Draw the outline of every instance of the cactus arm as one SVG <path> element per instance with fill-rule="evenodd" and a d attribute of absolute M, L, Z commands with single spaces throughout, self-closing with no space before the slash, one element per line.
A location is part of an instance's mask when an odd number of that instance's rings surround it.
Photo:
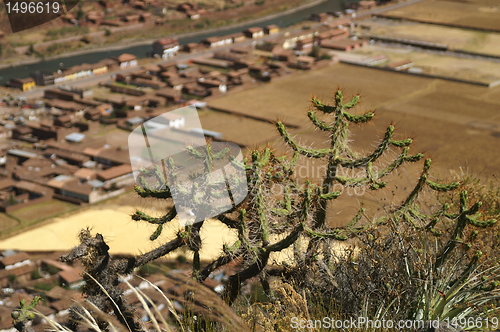
<path fill-rule="evenodd" d="M 424 167 L 422 172 L 417 183 L 412 191 L 408 196 L 405 201 L 400 207 L 398 210 L 401 210 L 413 204 L 419 194 L 423 189 L 427 180 L 429 170 L 432 163 L 431 159 L 426 159 L 424 163 Z"/>
<path fill-rule="evenodd" d="M 203 281 L 214 271 L 218 268 L 227 264 L 239 257 L 241 257 L 242 251 L 240 247 L 240 250 L 239 250 L 234 253 L 223 255 L 219 257 L 215 260 L 210 263 L 201 270 L 198 276 L 198 281 L 202 282 Z"/>
<path fill-rule="evenodd" d="M 285 187 L 285 191 L 284 200 L 283 202 L 278 202 L 278 204 L 284 206 L 284 208 L 272 208 L 271 211 L 272 212 L 276 215 L 284 216 L 289 215 L 292 213 L 292 204 L 290 194 L 290 189 L 289 187 Z"/>
<path fill-rule="evenodd" d="M 321 101 L 318 99 L 313 97 L 311 100 L 312 103 L 315 108 L 326 114 L 329 114 L 334 112 L 338 112 L 338 107 L 334 106 L 330 106 L 325 104 Z"/>
<path fill-rule="evenodd" d="M 408 139 L 398 140 L 390 140 L 390 144 L 397 147 L 406 147 L 412 144 L 413 140 L 410 138 L 406 138 Z"/>
<path fill-rule="evenodd" d="M 140 196 L 144 198 L 149 197 L 164 199 L 170 198 L 173 196 L 172 195 L 169 188 L 167 188 L 163 190 L 154 190 L 142 188 L 141 187 L 136 185 L 134 188 L 135 192 Z"/>
<path fill-rule="evenodd" d="M 238 295 L 240 291 L 241 287 L 241 283 L 249 279 L 258 275 L 264 268 L 268 263 L 270 251 L 264 250 L 259 250 L 258 258 L 255 261 L 255 262 L 245 269 L 229 277 L 228 284 L 223 296 L 229 304 L 232 304 Z"/>
<path fill-rule="evenodd" d="M 453 190 L 457 189 L 460 185 L 460 183 L 458 182 L 454 182 L 447 184 L 441 184 L 433 182 L 429 180 L 426 181 L 426 182 L 429 187 L 434 190 L 444 192 Z"/>
<path fill-rule="evenodd" d="M 341 192 L 339 191 L 333 191 L 335 192 L 326 193 L 328 194 L 323 194 L 319 195 L 320 198 L 324 200 L 330 200 L 338 198 L 341 194 Z"/>
<path fill-rule="evenodd" d="M 360 208 L 360 209 L 352 220 L 347 224 L 346 228 L 350 229 L 351 228 L 353 227 L 360 221 L 366 210 L 365 208 Z"/>
<path fill-rule="evenodd" d="M 134 260 L 133 267 L 140 267 L 156 259 L 166 255 L 171 252 L 181 247 L 186 244 L 186 240 L 181 236 L 177 236 L 176 238 L 168 242 L 149 252 L 142 255 L 137 256 Z"/>
<path fill-rule="evenodd" d="M 384 138 L 374 151 L 373 153 L 368 156 L 355 160 L 343 160 L 341 166 L 349 168 L 356 167 L 361 167 L 366 166 L 369 162 L 373 162 L 379 158 L 388 148 L 391 142 L 391 139 L 394 133 L 394 126 L 389 126 L 386 131 Z"/>
<path fill-rule="evenodd" d="M 308 114 L 308 116 L 312 123 L 318 128 L 323 131 L 325 131 L 329 132 L 333 131 L 333 127 L 330 126 L 324 122 L 319 119 L 313 111 L 309 111 Z"/>
<path fill-rule="evenodd" d="M 304 226 L 301 222 L 288 236 L 281 240 L 273 244 L 269 245 L 265 248 L 266 251 L 271 252 L 276 252 L 281 251 L 287 248 L 296 242 L 299 236 L 302 232 L 304 230 Z"/>
<path fill-rule="evenodd" d="M 325 238 L 333 239 L 341 241 L 345 241 L 348 237 L 346 236 L 342 230 L 332 230 L 334 231 L 328 233 L 316 231 L 306 227 L 304 227 L 304 230 L 305 234 L 313 238 L 322 238 L 327 239 Z"/>
<path fill-rule="evenodd" d="M 364 114 L 360 115 L 353 115 L 347 112 L 344 112 L 343 114 L 345 119 L 350 122 L 353 123 L 357 124 L 369 122 L 371 120 L 372 120 L 375 115 L 373 112 L 368 112 Z"/>
<path fill-rule="evenodd" d="M 290 136 L 288 132 L 286 131 L 285 127 L 281 122 L 277 122 L 277 127 L 280 134 L 286 143 L 295 151 L 307 157 L 318 158 L 323 158 L 327 156 L 331 153 L 331 149 L 310 149 L 299 146 Z"/>
<path fill-rule="evenodd" d="M 141 211 L 137 211 L 132 215 L 132 219 L 136 221 L 142 220 L 152 224 L 164 224 L 173 220 L 177 215 L 177 211 L 175 207 L 175 205 L 168 213 L 161 217 L 152 217 L 145 213 Z"/>

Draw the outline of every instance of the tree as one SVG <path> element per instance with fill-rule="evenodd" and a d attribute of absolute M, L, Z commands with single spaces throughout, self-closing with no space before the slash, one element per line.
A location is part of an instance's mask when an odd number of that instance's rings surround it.
<path fill-rule="evenodd" d="M 303 147 L 294 140 L 282 122 L 276 122 L 278 132 L 291 150 L 291 154 L 278 157 L 270 148 L 252 152 L 243 164 L 232 158 L 228 148 L 217 150 L 210 145 L 200 148 L 187 147 L 186 152 L 194 159 L 198 159 L 209 169 L 211 161 L 226 159 L 232 168 L 245 172 L 248 185 L 248 196 L 229 211 L 216 216 L 219 221 L 238 233 L 237 241 L 223 246 L 223 255 L 202 267 L 199 253 L 202 243 L 200 232 L 205 220 L 186 226 L 177 233 L 176 237 L 147 253 L 126 259 L 112 260 L 108 252 L 109 248 L 100 234 L 92 236 L 88 229 L 80 233 L 80 245 L 60 259 L 66 262 L 81 260 L 86 272 L 84 294 L 101 310 L 108 313 L 115 312 L 117 318 L 134 331 L 141 331 L 140 326 L 133 318 L 133 309 L 124 302 L 118 276 L 129 273 L 181 247 L 187 248 L 192 254 L 192 278 L 201 283 L 217 268 L 238 261 L 239 270 L 230 276 L 222 297 L 228 304 L 232 304 L 240 293 L 242 282 L 260 275 L 265 290 L 269 290 L 268 276 L 277 276 L 313 287 L 318 274 L 326 280 L 331 280 L 331 268 L 334 264 L 332 244 L 337 241 L 345 241 L 353 237 L 371 236 L 373 230 L 395 220 L 408 222 L 418 217 L 429 221 L 423 229 L 433 237 L 440 233 L 435 229 L 440 217 L 446 216 L 453 220 L 454 232 L 442 248 L 435 265 L 438 269 L 449 257 L 449 253 L 454 250 L 467 224 L 488 227 L 496 220 L 484 220 L 477 212 L 476 204 L 469 208 L 465 192 L 458 214 L 449 214 L 445 205 L 431 214 L 424 214 L 416 203 L 419 193 L 426 187 L 436 191 L 449 191 L 458 188 L 459 182 L 442 185 L 429 180 L 430 159 L 425 161 L 423 171 L 415 187 L 399 208 L 385 218 L 362 222 L 365 211 L 362 207 L 354 218 L 341 227 L 331 228 L 327 222 L 328 207 L 343 193 L 336 188 L 362 187 L 372 190 L 379 190 L 387 186 L 383 179 L 405 163 L 414 163 L 423 158 L 422 154 L 409 155 L 410 139 L 394 140 L 395 128 L 391 124 L 372 153 L 360 154 L 350 146 L 350 126 L 369 122 L 374 116 L 373 111 L 358 115 L 350 112 L 359 103 L 359 95 L 346 102 L 341 91 L 336 91 L 334 105 L 328 105 L 316 98 L 311 98 L 315 111 L 308 111 L 309 120 L 330 138 L 329 147 L 320 149 Z M 212 211 L 210 198 L 218 198 L 227 188 L 226 183 L 206 183 L 201 196 L 194 198 L 174 181 L 180 174 L 173 158 L 166 158 L 165 163 L 168 174 L 158 167 L 141 170 L 140 180 L 135 190 L 139 196 L 171 201 L 174 192 L 184 198 L 162 217 L 152 217 L 141 211 L 136 211 L 131 218 L 137 221 L 145 221 L 158 227 L 149 239 L 157 239 L 166 223 L 173 222 L 181 209 L 189 205 L 189 200 L 195 199 L 203 211 Z M 296 174 L 299 158 L 323 160 L 326 168 L 321 183 L 300 179 Z M 270 254 L 284 250 L 294 245 L 297 262 L 296 266 L 268 266 Z M 79 322 L 77 309 L 73 309 L 68 327 L 75 328 Z M 382 158 L 390 149 L 399 151 L 394 160 L 384 162 Z M 344 170 L 358 170 L 355 176 L 346 176 Z M 306 243 L 305 250 L 297 245 L 300 239 Z M 151 179 L 154 185 L 146 185 Z M 116 314 L 117 309 L 124 315 Z"/>

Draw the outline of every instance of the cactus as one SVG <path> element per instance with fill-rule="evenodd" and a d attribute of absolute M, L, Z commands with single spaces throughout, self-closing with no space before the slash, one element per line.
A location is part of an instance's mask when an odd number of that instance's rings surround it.
<path fill-rule="evenodd" d="M 262 273 L 267 266 L 270 254 L 294 246 L 296 256 L 308 269 L 317 266 L 322 269 L 330 264 L 329 248 L 321 253 L 320 248 L 327 248 L 332 241 L 345 241 L 359 233 L 391 220 L 411 222 L 416 218 L 429 221 L 424 228 L 433 236 L 439 236 L 441 232 L 435 228 L 441 218 L 457 219 L 454 234 L 435 264 L 440 266 L 462 236 L 464 227 L 468 224 L 479 227 L 487 227 L 493 224 L 492 220 L 483 221 L 478 213 L 478 203 L 469 208 L 467 204 L 467 193 L 463 194 L 459 213 L 453 214 L 448 212 L 449 206 L 445 205 L 432 215 L 425 215 L 420 212 L 416 203 L 419 193 L 426 187 L 436 191 L 449 191 L 458 188 L 459 182 L 443 185 L 429 180 L 430 158 L 424 162 L 424 168 L 414 188 L 403 203 L 392 214 L 358 226 L 366 211 L 361 208 L 353 219 L 343 227 L 332 229 L 326 223 L 328 205 L 340 196 L 341 192 L 332 190 L 336 184 L 348 187 L 365 187 L 371 190 L 379 190 L 387 186 L 383 179 L 405 163 L 414 163 L 423 158 L 422 154 L 409 154 L 412 139 L 394 140 L 395 127 L 390 124 L 380 142 L 372 152 L 365 155 L 353 151 L 349 143 L 349 126 L 367 123 L 375 116 L 371 111 L 358 116 L 348 112 L 359 103 L 359 97 L 355 96 L 346 102 L 341 91 L 336 91 L 334 105 L 327 105 L 316 98 L 312 98 L 313 111 L 308 111 L 308 117 L 316 127 L 330 137 L 329 148 L 315 149 L 302 146 L 294 140 L 283 123 L 278 120 L 276 127 L 283 140 L 293 151 L 292 156 L 277 156 L 271 148 L 265 148 L 261 151 L 255 151 L 242 163 L 230 157 L 226 148 L 215 152 L 210 145 L 203 149 L 188 147 L 186 152 L 192 157 L 203 161 L 208 171 L 212 160 L 228 158 L 232 167 L 246 172 L 249 193 L 246 199 L 230 210 L 217 216 L 217 220 L 237 232 L 238 238 L 234 243 L 223 245 L 221 256 L 202 267 L 199 254 L 202 243 L 199 233 L 204 221 L 187 226 L 177 233 L 176 237 L 150 252 L 125 260 L 112 261 L 107 252 L 108 248 L 101 235 L 91 236 L 89 231 L 82 231 L 80 245 L 61 259 L 67 261 L 82 259 L 86 268 L 86 287 L 84 291 L 102 311 L 109 312 L 119 309 L 127 313 L 133 312 L 123 302 L 117 286 L 118 275 L 129 273 L 134 269 L 184 246 L 193 253 L 193 278 L 202 283 L 214 270 L 238 259 L 241 263 L 239 271 L 230 277 L 222 298 L 232 304 L 240 292 L 242 282 L 259 275 L 264 284 L 268 284 L 264 277 L 271 272 Z M 141 186 L 136 186 L 135 191 L 139 196 L 170 200 L 173 192 L 179 194 L 184 200 L 161 217 L 153 217 L 137 210 L 132 216 L 132 220 L 149 222 L 157 227 L 149 239 L 157 239 L 161 234 L 165 224 L 174 221 L 182 204 L 190 205 L 190 197 L 207 210 L 211 209 L 209 198 L 218 198 L 227 188 L 224 183 L 205 183 L 205 191 L 199 196 L 194 197 L 184 188 L 174 185 L 176 178 L 180 176 L 179 169 L 172 158 L 167 158 L 160 167 L 142 171 Z M 326 160 L 326 172 L 321 183 L 317 184 L 307 180 L 302 185 L 295 175 L 298 159 L 303 157 Z M 373 166 L 390 148 L 398 149 L 399 153 L 395 159 L 380 169 Z M 343 176 L 340 169 L 361 170 L 361 176 Z M 300 237 L 308 241 L 306 252 L 301 252 L 296 245 Z M 134 330 L 138 330 L 137 325 L 128 316 L 119 318 Z M 113 307 L 105 297 L 105 292 L 110 294 L 120 308 Z M 145 186 L 147 179 L 154 179 L 158 186 Z M 282 194 L 279 198 L 272 192 L 278 187 Z M 274 239 L 277 234 L 284 235 L 279 241 Z M 96 280 L 104 289 L 97 287 Z M 277 273 L 282 270 L 272 269 Z"/>
<path fill-rule="evenodd" d="M 34 332 L 34 330 L 29 327 L 26 323 L 33 320 L 35 317 L 35 313 L 33 310 L 40 301 L 42 297 L 38 296 L 35 296 L 30 304 L 26 304 L 26 300 L 21 300 L 19 309 L 14 310 L 11 314 L 13 321 L 13 325 L 18 331 L 23 332 Z"/>

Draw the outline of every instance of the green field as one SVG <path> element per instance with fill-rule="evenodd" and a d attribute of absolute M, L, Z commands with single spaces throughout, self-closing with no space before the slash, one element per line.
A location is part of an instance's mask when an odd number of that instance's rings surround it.
<path fill-rule="evenodd" d="M 51 201 L 45 202 L 18 209 L 7 214 L 3 213 L 0 214 L 0 222 L 2 226 L 0 229 L 0 238 L 4 238 L 20 232 L 36 225 L 44 221 L 75 210 L 80 206 L 69 203 L 56 200 Z"/>

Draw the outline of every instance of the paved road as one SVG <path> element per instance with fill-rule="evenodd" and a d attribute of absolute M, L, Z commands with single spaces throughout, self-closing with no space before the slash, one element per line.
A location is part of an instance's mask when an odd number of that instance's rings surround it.
<path fill-rule="evenodd" d="M 114 75 L 128 73 L 139 69 L 136 67 L 127 69 L 114 71 L 101 75 L 89 77 L 65 83 L 72 86 L 81 88 L 84 87 L 94 86 L 102 82 L 106 82 Z M 153 63 L 164 64 L 175 61 L 178 62 L 187 61 L 195 57 L 205 56 L 209 55 L 215 51 L 226 50 L 234 47 L 234 43 L 229 45 L 192 54 L 181 53 L 172 60 L 160 60 Z M 386 11 L 396 9 L 408 5 L 419 2 L 424 0 L 408 0 L 404 2 L 387 5 L 362 12 L 360 15 L 366 16 L 364 15 L 377 14 Z M 20 97 L 24 97 L 28 99 L 42 98 L 44 90 L 55 87 L 54 85 L 48 86 L 38 87 L 32 90 L 19 93 L 14 95 Z M 286 30 L 280 32 L 278 35 L 266 36 L 258 40 L 270 40 L 282 36 L 287 32 L 293 33 L 301 30 Z M 243 46 L 250 45 L 256 40 L 249 40 L 244 42 L 238 43 L 238 46 Z M 312 27 L 312 28 L 322 25 L 320 24 Z"/>

